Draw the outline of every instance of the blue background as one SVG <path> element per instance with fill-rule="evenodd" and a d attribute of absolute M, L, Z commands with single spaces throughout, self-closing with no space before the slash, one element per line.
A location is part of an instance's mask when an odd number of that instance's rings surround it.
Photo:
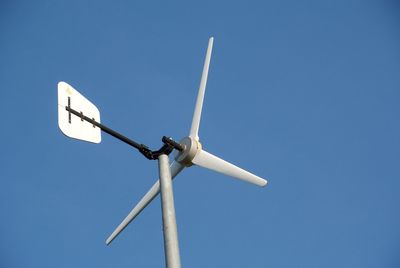
<path fill-rule="evenodd" d="M 65 80 L 100 107 L 103 123 L 155 149 L 161 145 L 161 135 L 168 135 L 178 139 L 188 135 L 208 39 L 215 36 L 214 48 L 199 135 L 205 149 L 270 180 L 266 188 L 261 188 L 197 167 L 190 168 L 181 173 L 174 182 L 182 267 L 400 267 L 400 173 L 399 168 L 400 100 L 400 9 L 397 1 L 180 1 L 71 1 L 1 1 L 0 6 L 1 155 L 0 164 L 0 267 L 164 267 L 164 259 L 160 201 L 158 197 L 108 248 L 104 241 L 157 178 L 157 162 L 146 160 L 128 146 L 104 134 L 100 146 L 68 139 L 59 131 L 57 123 L 57 83 Z"/>

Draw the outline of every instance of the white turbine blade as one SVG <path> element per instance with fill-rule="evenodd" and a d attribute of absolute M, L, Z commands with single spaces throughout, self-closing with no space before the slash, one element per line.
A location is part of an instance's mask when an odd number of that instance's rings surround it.
<path fill-rule="evenodd" d="M 195 164 L 202 167 L 222 173 L 226 175 L 240 179 L 263 187 L 267 184 L 267 181 L 257 176 L 234 165 L 201 149 L 197 154 L 192 161 Z"/>
<path fill-rule="evenodd" d="M 131 211 L 115 230 L 114 230 L 112 234 L 107 238 L 106 243 L 108 245 L 123 231 L 132 220 L 138 216 L 143 209 L 155 198 L 160 191 L 160 185 L 158 180 L 145 195 Z M 172 178 L 173 178 L 184 169 L 184 166 L 175 161 L 170 165 Z"/>
<path fill-rule="evenodd" d="M 208 74 L 209 66 L 212 52 L 213 42 L 213 38 L 212 36 L 209 40 L 207 52 L 205 60 L 198 94 L 191 126 L 190 134 L 189 136 L 194 138 L 197 140 L 199 139 L 198 134 L 199 126 L 200 122 L 203 103 Z"/>

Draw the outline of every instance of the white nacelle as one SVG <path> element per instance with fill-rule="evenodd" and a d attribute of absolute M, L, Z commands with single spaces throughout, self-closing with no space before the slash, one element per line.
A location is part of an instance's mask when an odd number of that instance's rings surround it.
<path fill-rule="evenodd" d="M 69 106 L 73 109 L 94 120 L 100 124 L 100 113 L 96 106 L 88 100 L 70 85 L 64 82 L 58 82 L 58 121 L 59 127 L 64 134 L 69 137 L 85 141 L 96 143 L 101 143 L 101 129 L 92 125 L 92 124 L 71 113 L 69 113 L 65 108 Z"/>

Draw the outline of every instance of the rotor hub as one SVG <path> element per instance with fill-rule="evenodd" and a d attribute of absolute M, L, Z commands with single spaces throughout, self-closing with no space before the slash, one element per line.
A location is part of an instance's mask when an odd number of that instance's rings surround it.
<path fill-rule="evenodd" d="M 180 152 L 176 155 L 175 160 L 181 164 L 188 167 L 192 165 L 193 165 L 192 161 L 196 155 L 201 149 L 202 148 L 201 143 L 197 140 L 191 137 L 185 137 L 178 143 L 181 144 L 184 148 L 184 150 Z"/>

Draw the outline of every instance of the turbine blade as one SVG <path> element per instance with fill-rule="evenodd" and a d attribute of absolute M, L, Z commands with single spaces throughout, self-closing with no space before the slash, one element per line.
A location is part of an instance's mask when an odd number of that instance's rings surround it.
<path fill-rule="evenodd" d="M 151 188 L 143 197 L 120 224 L 106 240 L 106 244 L 109 245 L 127 226 L 130 222 L 134 220 L 147 205 L 157 196 L 160 191 L 160 187 L 158 179 L 157 181 Z M 175 161 L 170 165 L 172 178 L 173 178 L 184 169 L 184 166 Z"/>
<path fill-rule="evenodd" d="M 198 134 L 199 126 L 200 122 L 203 103 L 208 74 L 209 66 L 212 52 L 213 42 L 213 38 L 212 36 L 209 40 L 208 47 L 205 60 L 201 79 L 198 94 L 191 126 L 190 135 L 188 136 L 192 137 L 197 140 L 199 139 Z"/>
<path fill-rule="evenodd" d="M 263 187 L 267 184 L 267 181 L 255 175 L 232 164 L 226 161 L 203 150 L 200 150 L 197 154 L 192 161 L 195 164 L 202 167 L 222 173 L 226 175 L 240 179 Z"/>

